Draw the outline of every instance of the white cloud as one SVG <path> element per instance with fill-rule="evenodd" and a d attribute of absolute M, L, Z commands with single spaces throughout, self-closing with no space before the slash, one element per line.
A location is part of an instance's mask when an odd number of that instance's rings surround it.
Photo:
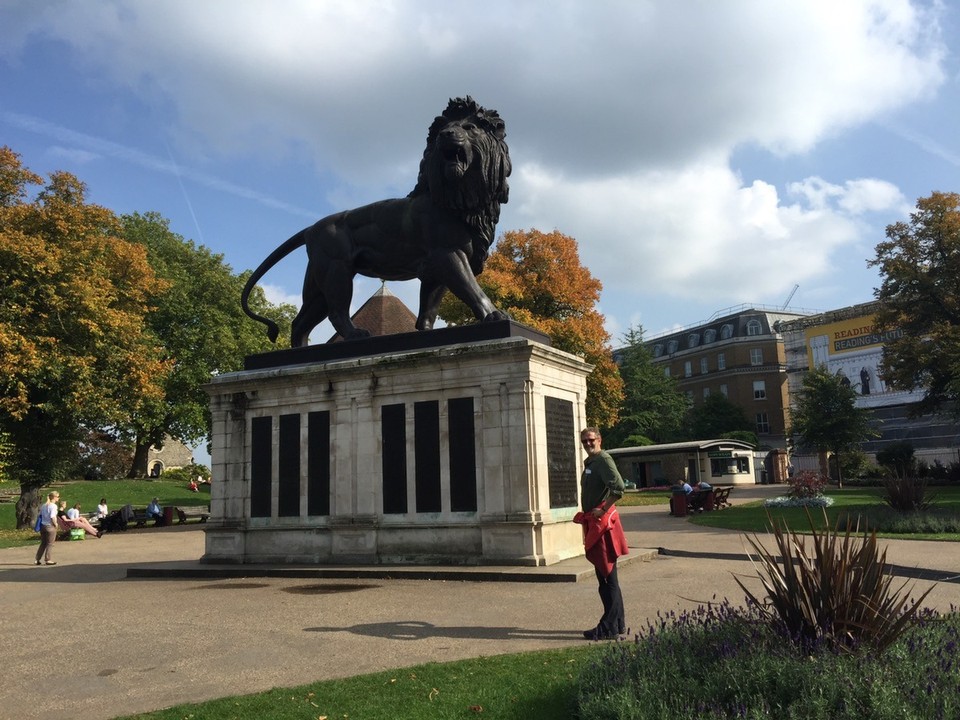
<path fill-rule="evenodd" d="M 515 171 L 500 228 L 559 229 L 577 238 L 585 261 L 607 288 L 681 298 L 710 297 L 717 305 L 783 294 L 783 278 L 769 269 L 789 263 L 790 284 L 826 276 L 837 253 L 863 243 L 865 215 L 905 209 L 902 191 L 883 177 L 829 178 L 817 168 L 786 178 L 780 187 L 765 179 L 743 180 L 731 165 L 731 154 L 744 147 L 781 158 L 794 157 L 867 122 L 883 126 L 893 112 L 932 96 L 944 81 L 945 47 L 939 33 L 940 4 L 924 5 L 903 0 L 802 0 L 687 3 L 659 0 L 451 3 L 445 0 L 343 2 L 227 0 L 145 2 L 102 0 L 96 3 L 16 3 L 16 24 L 1 31 L 10 58 L 36 33 L 71 44 L 98 81 L 131 89 L 147 104 L 172 115 L 170 144 L 193 161 L 173 170 L 208 187 L 300 214 L 309 214 L 203 170 L 220 156 L 280 164 L 286 159 L 310 156 L 323 179 L 331 210 L 409 191 L 414 182 L 427 126 L 449 97 L 470 93 L 505 118 Z M 79 145 L 170 173 L 168 161 L 109 145 Z"/>
<path fill-rule="evenodd" d="M 282 304 L 290 304 L 299 307 L 302 299 L 300 293 L 294 294 L 289 292 L 286 288 L 275 285 L 264 283 L 260 283 L 259 285 L 263 291 L 267 301 L 275 305 Z"/>

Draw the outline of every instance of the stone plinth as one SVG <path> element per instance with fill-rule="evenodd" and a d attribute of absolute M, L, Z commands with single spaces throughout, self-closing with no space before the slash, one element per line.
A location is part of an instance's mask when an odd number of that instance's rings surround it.
<path fill-rule="evenodd" d="M 323 346 L 255 357 L 246 370 L 218 376 L 207 386 L 213 417 L 211 518 L 207 525 L 205 561 L 246 563 L 387 564 L 468 564 L 547 565 L 582 554 L 581 528 L 571 521 L 579 501 L 579 431 L 583 427 L 588 363 L 536 340 L 530 332 L 473 342 L 457 327 L 457 334 L 434 331 L 431 335 L 469 341 L 344 358 L 345 349 L 326 350 L 342 357 L 322 360 Z"/>

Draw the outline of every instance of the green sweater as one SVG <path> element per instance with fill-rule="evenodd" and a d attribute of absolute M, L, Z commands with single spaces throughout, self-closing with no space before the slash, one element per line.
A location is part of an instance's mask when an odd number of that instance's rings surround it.
<path fill-rule="evenodd" d="M 605 451 L 601 451 L 598 455 L 588 456 L 584 462 L 584 470 L 581 476 L 581 507 L 584 512 L 589 511 L 601 504 L 611 495 L 618 499 L 623 495 L 625 487 L 622 479 L 611 456 Z"/>

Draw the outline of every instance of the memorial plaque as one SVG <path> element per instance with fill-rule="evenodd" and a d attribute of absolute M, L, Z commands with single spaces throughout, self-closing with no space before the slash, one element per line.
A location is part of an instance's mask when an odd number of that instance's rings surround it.
<path fill-rule="evenodd" d="M 279 445 L 278 454 L 278 517 L 295 517 L 300 515 L 300 414 L 285 414 L 279 416 L 278 441 Z"/>
<path fill-rule="evenodd" d="M 251 425 L 251 456 L 250 511 L 251 517 L 271 517 L 272 454 L 272 417 L 253 417 Z"/>
<path fill-rule="evenodd" d="M 547 442 L 548 480 L 550 508 L 576 507 L 579 473 L 577 458 L 577 439 L 575 435 L 573 402 L 547 396 L 544 398 Z"/>
<path fill-rule="evenodd" d="M 414 403 L 415 449 L 415 482 L 416 512 L 421 513 L 427 512 L 437 513 L 441 511 L 441 498 L 439 428 L 439 403 L 434 400 Z"/>
<path fill-rule="evenodd" d="M 308 414 L 307 490 L 308 496 L 307 514 L 311 516 L 325 516 L 330 514 L 330 413 L 326 411 L 315 411 Z"/>
<path fill-rule="evenodd" d="M 455 512 L 475 512 L 477 508 L 477 476 L 475 444 L 476 440 L 474 417 L 474 402 L 472 397 L 449 399 L 448 404 L 448 424 L 451 510 Z"/>
<path fill-rule="evenodd" d="M 383 513 L 388 514 L 405 514 L 407 510 L 407 485 L 405 407 L 402 403 L 382 406 L 381 414 L 382 452 L 382 479 Z"/>

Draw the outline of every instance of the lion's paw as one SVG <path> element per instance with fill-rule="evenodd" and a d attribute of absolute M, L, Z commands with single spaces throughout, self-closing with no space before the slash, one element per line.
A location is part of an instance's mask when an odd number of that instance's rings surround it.
<path fill-rule="evenodd" d="M 486 315 L 483 319 L 483 322 L 490 322 L 507 321 L 511 320 L 510 316 L 506 313 L 500 310 L 496 310 Z"/>

